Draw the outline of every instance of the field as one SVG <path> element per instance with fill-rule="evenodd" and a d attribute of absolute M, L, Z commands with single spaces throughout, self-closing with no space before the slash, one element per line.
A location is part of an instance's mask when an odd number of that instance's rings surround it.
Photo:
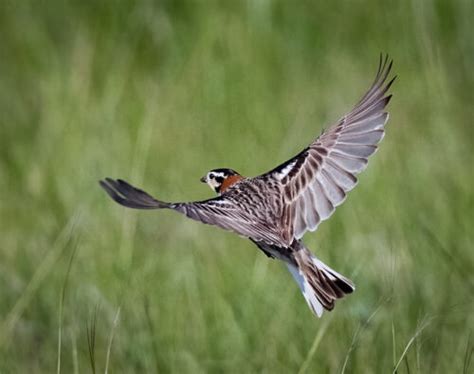
<path fill-rule="evenodd" d="M 24 1 L 2 0 L 0 12 L 0 373 L 146 373 L 473 373 L 474 336 L 474 128 L 474 34 L 472 30 L 473 1 L 272 1 Z M 198 181 L 211 168 L 230 167 L 250 177 L 265 172 L 296 153 L 352 107 L 374 79 L 380 52 L 391 54 L 396 75 L 386 137 L 350 197 L 317 232 L 306 235 L 305 242 L 322 260 L 355 281 L 357 290 L 320 319 L 313 316 L 285 266 L 264 256 L 250 242 L 225 231 L 196 223 L 172 212 L 129 211 L 112 202 L 99 187 L 98 180 L 104 177 L 123 178 L 168 202 L 211 198 L 212 192 Z"/>

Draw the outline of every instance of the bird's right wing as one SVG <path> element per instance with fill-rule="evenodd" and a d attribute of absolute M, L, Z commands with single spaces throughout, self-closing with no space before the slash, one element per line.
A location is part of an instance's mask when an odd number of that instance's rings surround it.
<path fill-rule="evenodd" d="M 385 109 L 391 97 L 387 92 L 395 78 L 388 80 L 392 65 L 387 56 L 384 60 L 380 59 L 379 68 L 373 84 L 354 108 L 331 127 L 325 131 L 306 148 L 296 156 L 260 177 L 269 182 L 278 183 L 282 189 L 282 198 L 284 205 L 282 217 L 283 237 L 284 241 L 289 244 L 295 239 L 300 239 L 306 231 L 312 231 L 316 230 L 320 222 L 329 218 L 334 211 L 344 200 L 348 192 L 353 189 L 357 182 L 356 176 L 366 168 L 369 156 L 375 152 L 378 144 L 384 135 L 384 129 L 388 118 L 388 114 Z"/>
<path fill-rule="evenodd" d="M 167 203 L 156 199 L 144 191 L 137 188 L 122 180 L 114 180 L 107 177 L 104 181 L 100 181 L 100 185 L 108 194 L 112 199 L 121 205 L 131 208 L 138 209 L 171 209 L 179 212 L 194 220 L 207 224 L 216 226 L 233 232 L 245 237 L 251 238 L 255 241 L 262 241 L 268 244 L 278 244 L 282 242 L 277 231 L 268 226 L 268 222 L 260 216 L 256 216 L 254 212 L 243 209 L 238 205 L 238 195 L 241 191 L 237 189 L 232 189 L 227 193 L 218 197 L 202 201 L 183 203 Z"/>

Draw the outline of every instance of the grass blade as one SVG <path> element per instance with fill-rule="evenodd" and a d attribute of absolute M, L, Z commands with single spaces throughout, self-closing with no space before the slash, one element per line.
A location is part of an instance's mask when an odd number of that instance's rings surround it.
<path fill-rule="evenodd" d="M 110 334 L 107 350 L 106 359 L 106 361 L 104 373 L 107 374 L 108 372 L 109 365 L 110 359 L 111 349 L 115 333 L 116 328 L 118 325 L 120 316 L 121 308 L 120 306 L 119 306 L 116 313 L 113 324 Z"/>
<path fill-rule="evenodd" d="M 76 243 L 71 254 L 66 272 L 65 278 L 63 284 L 61 291 L 59 306 L 58 325 L 58 336 L 57 359 L 57 373 L 59 374 L 61 371 L 61 361 L 62 339 L 63 312 L 64 303 L 66 292 L 67 285 L 73 261 L 78 247 L 78 243 Z"/>
<path fill-rule="evenodd" d="M 397 373 L 398 368 L 401 363 L 405 357 L 412 344 L 425 328 L 429 325 L 431 321 L 427 321 L 427 322 L 421 324 L 417 329 L 415 333 L 410 339 L 405 347 L 404 351 L 403 352 L 393 370 L 392 373 L 393 374 Z"/>
<path fill-rule="evenodd" d="M 350 355 L 355 348 L 357 342 L 359 337 L 360 333 L 367 328 L 371 321 L 385 303 L 391 300 L 391 297 L 389 297 L 384 300 L 381 301 L 374 311 L 363 324 L 359 324 L 359 325 L 354 334 L 349 348 L 344 361 L 343 366 L 341 370 L 341 374 L 344 374 L 350 357 Z"/>
<path fill-rule="evenodd" d="M 0 329 L 2 332 L 0 339 L 0 347 L 7 341 L 13 329 L 26 308 L 29 304 L 34 295 L 38 290 L 46 277 L 52 270 L 55 264 L 72 239 L 74 232 L 80 221 L 82 215 L 81 215 L 80 211 L 73 214 L 58 236 L 52 248 L 46 255 L 39 265 L 25 289 L 15 304 L 6 317 Z"/>
<path fill-rule="evenodd" d="M 92 316 L 92 320 L 87 323 L 86 329 L 87 341 L 89 357 L 92 373 L 95 374 L 96 372 L 95 350 L 96 338 L 96 325 L 99 306 L 96 306 Z"/>
<path fill-rule="evenodd" d="M 469 372 L 469 368 L 471 363 L 472 355 L 473 357 L 474 348 L 471 343 L 472 331 L 469 334 L 467 343 L 466 347 L 466 351 L 464 356 L 463 369 L 463 374 L 467 374 Z"/>
<path fill-rule="evenodd" d="M 319 345 L 326 332 L 326 331 L 332 320 L 334 314 L 331 314 L 324 320 L 314 339 L 314 340 L 305 360 L 301 366 L 297 374 L 301 374 L 305 373 L 313 357 L 316 352 Z"/>

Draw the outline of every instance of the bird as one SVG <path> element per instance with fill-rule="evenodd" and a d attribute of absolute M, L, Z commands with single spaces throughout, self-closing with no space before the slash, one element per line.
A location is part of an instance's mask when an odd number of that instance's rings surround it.
<path fill-rule="evenodd" d="M 388 92 L 396 77 L 389 79 L 393 61 L 380 55 L 378 68 L 374 81 L 352 110 L 326 129 L 305 148 L 295 156 L 271 170 L 255 177 L 245 177 L 233 169 L 221 168 L 210 170 L 199 180 L 207 185 L 218 195 L 202 201 L 168 203 L 157 199 L 146 192 L 121 179 L 104 178 L 99 184 L 115 202 L 129 208 L 140 209 L 171 209 L 194 220 L 230 231 L 250 240 L 268 257 L 283 261 L 298 285 L 310 309 L 316 316 L 321 317 L 324 310 L 332 311 L 336 301 L 355 290 L 354 283 L 318 259 L 303 243 L 302 238 L 305 233 L 315 231 L 321 222 L 329 218 L 358 182 L 357 175 L 365 169 L 369 158 L 376 150 L 384 135 L 389 115 L 386 108 L 392 96 Z"/>

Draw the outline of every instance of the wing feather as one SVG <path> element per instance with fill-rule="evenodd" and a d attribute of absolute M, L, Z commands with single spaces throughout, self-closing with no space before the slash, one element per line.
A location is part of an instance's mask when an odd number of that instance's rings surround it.
<path fill-rule="evenodd" d="M 248 191 L 253 187 L 248 188 L 250 184 L 255 182 L 251 180 L 246 180 L 239 183 L 239 186 L 228 189 L 226 193 L 216 198 L 198 202 L 182 203 L 176 204 L 174 209 L 184 214 L 188 217 L 206 224 L 214 225 L 252 239 L 257 242 L 264 242 L 271 245 L 281 245 L 283 235 L 280 229 L 279 223 L 272 215 L 272 210 L 265 208 L 271 205 L 265 200 L 268 196 L 257 194 L 248 195 Z M 248 198 L 250 199 L 249 204 L 243 201 Z M 245 210 L 244 205 L 248 207 Z"/>
<path fill-rule="evenodd" d="M 260 177 L 277 179 L 283 186 L 284 193 L 282 199 L 292 209 L 283 209 L 283 212 L 293 211 L 292 226 L 289 231 L 293 233 L 288 240 L 301 238 L 306 231 L 312 231 L 316 230 L 320 222 L 329 218 L 337 206 L 343 203 L 348 192 L 357 185 L 357 174 L 363 171 L 366 167 L 370 156 L 376 152 L 378 143 L 384 138 L 384 127 L 388 120 L 389 116 L 385 109 L 391 99 L 391 95 L 386 95 L 396 77 L 388 81 L 392 65 L 387 55 L 384 60 L 381 56 L 377 73 L 373 83 L 354 108 L 334 125 L 324 132 L 304 150 L 297 155 L 280 166 Z M 289 218 L 284 215 L 280 224 L 285 225 Z"/>

